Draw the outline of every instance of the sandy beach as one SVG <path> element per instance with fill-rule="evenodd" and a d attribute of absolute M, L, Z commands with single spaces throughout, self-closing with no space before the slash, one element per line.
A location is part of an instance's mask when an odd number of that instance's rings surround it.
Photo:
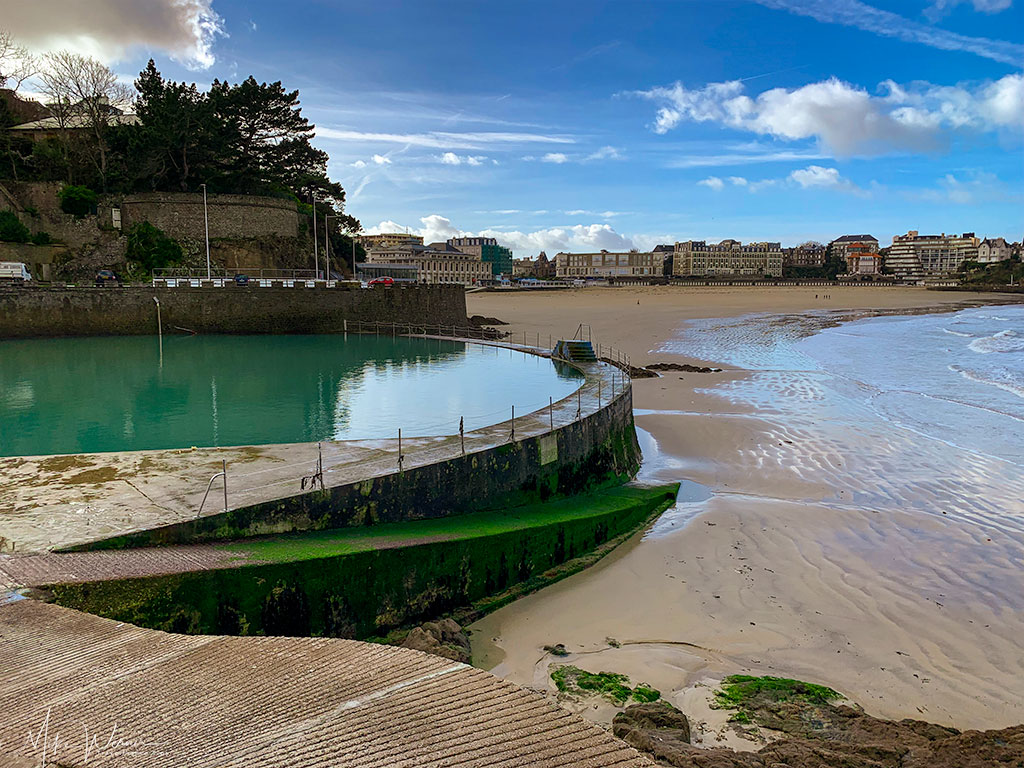
<path fill-rule="evenodd" d="M 951 468 L 948 478 L 920 477 L 941 458 L 913 436 L 883 437 L 867 428 L 831 428 L 829 423 L 780 419 L 778 412 L 745 406 L 727 393 L 750 372 L 724 365 L 721 374 L 675 373 L 634 381 L 634 408 L 646 459 L 640 480 L 689 481 L 702 485 L 643 536 L 638 536 L 591 569 L 497 611 L 471 627 L 475 663 L 519 684 L 551 692 L 548 667 L 553 662 L 624 673 L 655 688 L 679 707 L 693 706 L 693 685 L 739 671 L 792 677 L 830 685 L 878 717 L 923 719 L 960 728 L 1000 728 L 1024 721 L 1024 535 L 986 515 L 976 499 L 993 498 L 1000 512 L 1024 516 L 1019 468 L 995 462 Z M 657 351 L 690 320 L 764 313 L 784 315 L 851 310 L 938 311 L 971 301 L 999 301 L 998 297 L 908 288 L 595 288 L 557 293 L 471 294 L 469 313 L 501 318 L 514 334 L 572 336 L 580 322 L 590 324 L 594 341 L 626 351 L 635 366 L 656 362 L 720 362 Z M 583 714 L 606 723 L 614 709 L 586 704 Z M 542 646 L 563 642 L 571 655 L 554 660 Z"/>

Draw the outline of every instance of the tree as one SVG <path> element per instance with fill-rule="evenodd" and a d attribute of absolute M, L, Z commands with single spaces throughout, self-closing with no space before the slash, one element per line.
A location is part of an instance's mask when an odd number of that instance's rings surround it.
<path fill-rule="evenodd" d="M 10 89 L 15 94 L 27 79 L 35 74 L 37 70 L 37 62 L 25 47 L 17 44 L 10 32 L 0 29 L 0 88 Z"/>
<path fill-rule="evenodd" d="M 29 241 L 30 237 L 30 232 L 18 218 L 14 212 L 5 210 L 0 212 L 0 241 L 5 242 L 25 243 Z"/>
<path fill-rule="evenodd" d="M 70 129 L 80 129 L 91 137 L 90 154 L 102 186 L 106 187 L 108 151 L 107 136 L 112 117 L 131 105 L 132 91 L 118 81 L 113 71 L 95 59 L 64 50 L 49 53 L 44 56 L 42 69 L 39 74 L 40 90 L 48 100 L 47 106 L 65 140 L 66 158 L 70 153 Z"/>
<path fill-rule="evenodd" d="M 65 212 L 80 218 L 93 212 L 98 202 L 98 197 L 96 193 L 87 187 L 78 185 L 65 185 L 58 193 L 61 209 Z"/>
<path fill-rule="evenodd" d="M 159 229 L 148 222 L 140 222 L 131 228 L 128 235 L 126 255 L 129 260 L 137 262 L 149 273 L 158 268 L 163 268 L 171 264 L 180 262 L 183 257 L 183 251 L 180 245 Z"/>

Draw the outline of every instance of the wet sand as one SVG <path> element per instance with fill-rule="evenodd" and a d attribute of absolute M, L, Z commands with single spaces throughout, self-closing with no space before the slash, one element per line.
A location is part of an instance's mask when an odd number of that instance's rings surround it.
<path fill-rule="evenodd" d="M 699 681 L 744 671 L 810 680 L 835 688 L 876 716 L 913 717 L 963 728 L 996 728 L 1024 722 L 1024 536 L 986 513 L 986 495 L 1001 510 L 1024 516 L 1019 468 L 994 464 L 958 466 L 942 478 L 917 476 L 937 458 L 915 440 L 889 438 L 869 429 L 834 429 L 808 421 L 778 422 L 778 413 L 757 411 L 724 396 L 728 386 L 749 374 L 730 369 L 716 374 L 673 373 L 634 382 L 634 404 L 645 450 L 645 479 L 690 480 L 705 485 L 712 498 L 684 503 L 593 568 L 497 611 L 471 627 L 475 663 L 517 683 L 550 692 L 549 663 L 572 663 L 594 671 L 616 671 L 653 686 L 685 710 Z M 572 335 L 580 321 L 591 324 L 595 341 L 624 349 L 636 364 L 658 361 L 698 362 L 654 351 L 690 318 L 734 316 L 751 312 L 798 313 L 806 310 L 881 309 L 910 311 L 996 297 L 895 288 L 653 288 L 586 289 L 556 294 L 475 294 L 468 297 L 469 311 L 510 321 L 512 333 Z M 576 705 L 587 716 L 606 723 L 615 709 L 590 702 Z M 563 642 L 572 655 L 554 660 L 541 647 Z"/>

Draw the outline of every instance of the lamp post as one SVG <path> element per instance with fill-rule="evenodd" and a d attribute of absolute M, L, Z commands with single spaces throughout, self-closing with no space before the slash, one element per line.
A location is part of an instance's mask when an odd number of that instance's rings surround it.
<path fill-rule="evenodd" d="M 319 279 L 319 265 L 318 246 L 317 231 L 315 219 L 316 214 L 315 207 L 315 194 L 311 189 L 312 213 L 312 226 L 314 237 L 315 276 Z"/>
<path fill-rule="evenodd" d="M 211 279 L 211 264 L 210 257 L 209 234 L 208 218 L 207 197 L 207 185 L 204 183 L 200 185 L 203 190 L 204 215 L 205 238 L 207 273 L 207 280 Z"/>
<path fill-rule="evenodd" d="M 337 218 L 326 213 L 324 217 L 325 221 L 325 280 L 330 280 L 331 278 L 330 272 L 329 249 L 329 239 L 328 220 L 332 218 Z"/>

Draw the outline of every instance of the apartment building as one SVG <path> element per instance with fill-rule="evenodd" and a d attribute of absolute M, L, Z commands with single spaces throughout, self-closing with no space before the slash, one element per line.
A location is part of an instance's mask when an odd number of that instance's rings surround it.
<path fill-rule="evenodd" d="M 826 246 L 817 242 L 809 241 L 795 247 L 783 249 L 783 266 L 798 268 L 819 268 L 825 266 L 826 254 Z"/>
<path fill-rule="evenodd" d="M 661 258 L 652 252 L 610 252 L 603 250 L 596 253 L 558 253 L 555 258 L 556 276 L 560 278 L 647 276 L 656 276 L 661 274 Z"/>
<path fill-rule="evenodd" d="M 781 276 L 783 257 L 781 244 L 777 242 L 761 242 L 744 245 L 738 241 L 729 239 L 716 244 L 703 241 L 676 242 L 672 260 L 672 275 L 677 276 Z"/>
<path fill-rule="evenodd" d="M 920 235 L 918 231 L 911 230 L 905 235 L 894 237 L 888 253 L 886 266 L 896 278 L 913 281 L 931 278 L 948 276 L 957 271 L 964 260 L 978 260 L 979 240 L 973 233 L 929 235 Z"/>
<path fill-rule="evenodd" d="M 460 237 L 447 240 L 447 244 L 461 251 L 475 256 L 491 266 L 493 277 L 500 277 L 501 275 L 512 276 L 514 271 L 513 264 L 513 254 L 511 250 L 500 245 L 495 238 L 477 237 Z"/>
<path fill-rule="evenodd" d="M 445 243 L 435 243 L 428 246 L 415 243 L 404 243 L 385 249 L 368 250 L 366 264 L 414 265 L 417 269 L 417 282 L 430 284 L 453 283 L 472 286 L 482 280 L 489 280 L 492 276 L 491 265 L 484 262 L 474 255 L 465 253 Z"/>
<path fill-rule="evenodd" d="M 366 251 L 373 250 L 387 250 L 401 245 L 412 244 L 423 245 L 425 239 L 421 236 L 398 232 L 400 233 L 383 233 L 368 235 L 361 235 L 357 237 L 357 241 L 361 244 Z"/>

